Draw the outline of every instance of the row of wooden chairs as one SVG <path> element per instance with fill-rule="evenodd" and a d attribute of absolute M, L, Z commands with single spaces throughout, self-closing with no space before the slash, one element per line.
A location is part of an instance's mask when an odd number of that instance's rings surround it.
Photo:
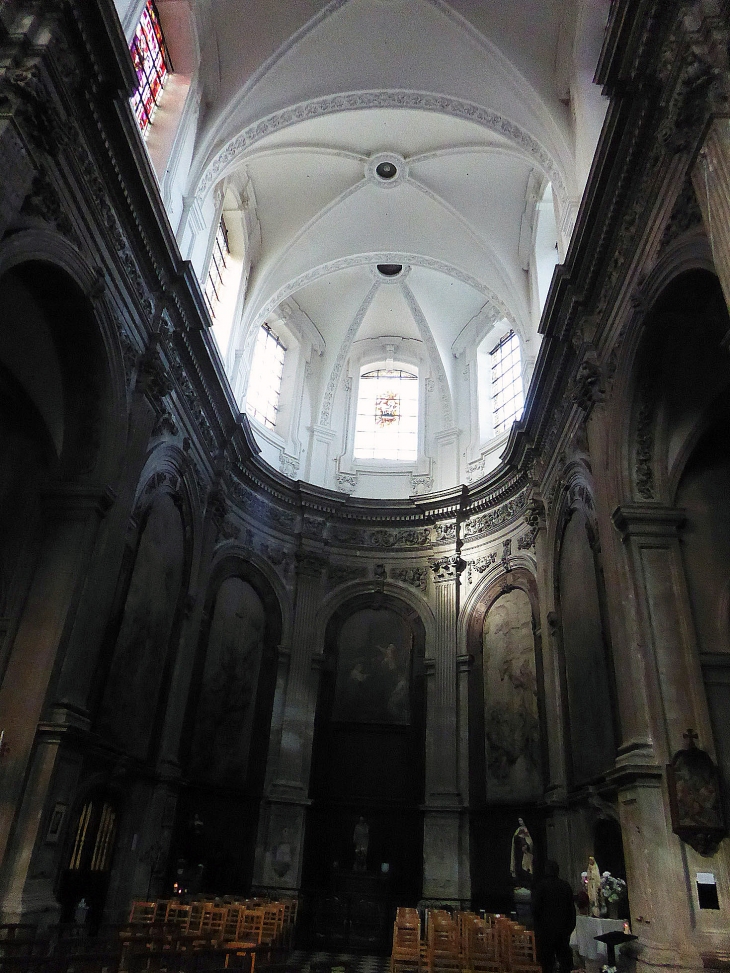
<path fill-rule="evenodd" d="M 176 900 L 134 901 L 130 915 L 130 922 L 133 926 L 146 927 L 168 927 L 178 931 L 179 936 L 198 938 L 225 943 L 262 944 L 272 946 L 291 947 L 296 922 L 298 902 L 294 899 L 285 899 L 272 902 L 261 899 L 249 899 L 236 902 L 197 901 L 187 904 Z"/>
<path fill-rule="evenodd" d="M 523 926 L 503 916 L 488 916 L 484 918 L 469 912 L 459 912 L 454 916 L 443 910 L 427 910 L 423 930 L 419 913 L 416 909 L 398 908 L 394 925 L 390 973 L 539 973 L 540 967 L 536 959 L 534 933 Z"/>

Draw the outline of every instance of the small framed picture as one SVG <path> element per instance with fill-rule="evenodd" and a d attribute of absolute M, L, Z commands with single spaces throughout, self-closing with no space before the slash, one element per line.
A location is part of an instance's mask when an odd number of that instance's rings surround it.
<path fill-rule="evenodd" d="M 46 843 L 54 844 L 58 842 L 61 832 L 67 809 L 67 804 L 57 801 L 52 812 L 46 837 Z"/>

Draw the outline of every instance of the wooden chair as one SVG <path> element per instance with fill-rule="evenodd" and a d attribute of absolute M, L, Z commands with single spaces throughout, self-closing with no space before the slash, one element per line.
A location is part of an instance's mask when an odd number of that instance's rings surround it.
<path fill-rule="evenodd" d="M 540 973 L 541 967 L 537 962 L 536 955 L 534 933 L 522 927 L 512 929 L 509 941 L 509 968 L 512 973 Z"/>
<path fill-rule="evenodd" d="M 505 968 L 500 958 L 495 929 L 485 921 L 475 916 L 465 926 L 466 945 L 465 956 L 465 968 L 472 973 L 500 973 Z"/>
<path fill-rule="evenodd" d="M 155 923 L 157 911 L 157 903 L 154 901 L 133 901 L 130 915 L 129 922 L 133 924 L 150 924 Z M 160 917 L 164 920 L 165 916 Z"/>
<path fill-rule="evenodd" d="M 432 910 L 429 917 L 428 936 L 426 954 L 426 963 L 429 973 L 461 973 L 461 962 L 457 924 L 454 918 L 447 912 L 436 910 Z"/>
<path fill-rule="evenodd" d="M 415 912 L 415 916 L 397 916 L 394 924 L 390 968 L 391 973 L 419 973 L 422 964 L 420 922 L 416 909 L 408 911 Z"/>

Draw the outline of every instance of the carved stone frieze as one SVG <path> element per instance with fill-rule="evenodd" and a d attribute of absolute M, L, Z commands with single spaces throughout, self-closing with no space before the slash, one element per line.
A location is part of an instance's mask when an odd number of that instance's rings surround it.
<path fill-rule="evenodd" d="M 345 494 L 350 495 L 354 492 L 357 487 L 358 479 L 358 473 L 352 473 L 338 472 L 336 475 L 337 489 Z"/>
<path fill-rule="evenodd" d="M 265 542 L 259 545 L 259 551 L 264 559 L 278 570 L 283 577 L 285 581 L 289 581 L 293 575 L 295 564 L 298 563 L 294 553 L 282 547 Z"/>
<path fill-rule="evenodd" d="M 295 554 L 295 563 L 298 574 L 320 579 L 328 563 L 327 558 L 315 552 L 299 550 Z"/>
<path fill-rule="evenodd" d="M 455 521 L 451 523 L 438 523 L 432 528 L 434 544 L 438 545 L 447 544 L 455 544 L 457 537 L 457 525 Z"/>
<path fill-rule="evenodd" d="M 180 487 L 180 479 L 178 475 L 168 471 L 159 471 L 151 476 L 147 482 L 144 489 L 144 494 L 149 495 L 163 488 L 167 487 L 172 494 L 178 494 Z"/>
<path fill-rule="evenodd" d="M 56 190 L 51 183 L 45 170 L 41 169 L 35 175 L 29 192 L 23 202 L 20 212 L 27 216 L 38 218 L 52 225 L 61 233 L 78 244 L 78 240 L 71 221 L 63 206 Z"/>
<path fill-rule="evenodd" d="M 525 506 L 525 520 L 530 530 L 533 545 L 540 528 L 544 526 L 546 513 L 545 506 L 542 500 L 532 495 Z"/>
<path fill-rule="evenodd" d="M 389 570 L 391 579 L 407 584 L 424 592 L 427 586 L 427 568 L 420 566 L 414 567 L 393 567 Z"/>
<path fill-rule="evenodd" d="M 314 540 L 319 541 L 323 540 L 326 527 L 326 522 L 324 519 L 305 514 L 303 518 L 302 529 L 302 536 Z"/>
<path fill-rule="evenodd" d="M 223 524 L 228 510 L 228 503 L 225 494 L 218 484 L 214 484 L 209 490 L 206 505 L 206 512 L 211 518 L 219 532 Z"/>
<path fill-rule="evenodd" d="M 517 547 L 518 551 L 523 551 L 532 549 L 535 545 L 535 535 L 531 532 L 521 535 L 517 538 Z"/>
<path fill-rule="evenodd" d="M 642 499 L 655 499 L 653 465 L 655 417 L 655 400 L 656 394 L 653 383 L 648 381 L 643 384 L 640 390 L 635 437 L 635 479 L 637 492 Z"/>
<path fill-rule="evenodd" d="M 295 479 L 300 467 L 299 460 L 286 454 L 282 453 L 279 458 L 279 468 L 282 473 L 283 474 L 291 479 Z"/>
<path fill-rule="evenodd" d="M 498 555 L 496 551 L 489 554 L 469 561 L 467 568 L 467 578 L 470 584 L 472 581 L 473 571 L 482 574 L 490 567 L 496 563 Z"/>
<path fill-rule="evenodd" d="M 482 535 L 492 532 L 516 519 L 523 513 L 527 502 L 527 490 L 524 490 L 517 495 L 496 508 L 466 522 L 464 526 L 464 536 L 468 539 L 474 539 Z"/>
<path fill-rule="evenodd" d="M 605 397 L 605 390 L 602 369 L 594 355 L 589 355 L 582 360 L 578 368 L 571 390 L 571 399 L 582 411 L 587 412 L 596 403 L 602 401 Z"/>
<path fill-rule="evenodd" d="M 665 227 L 660 246 L 660 251 L 665 249 L 677 238 L 697 226 L 702 226 L 702 215 L 691 179 L 687 178 L 676 200 L 670 217 Z"/>
<path fill-rule="evenodd" d="M 362 580 L 367 577 L 367 567 L 364 565 L 355 565 L 329 564 L 327 570 L 327 581 L 329 586 L 333 588 L 353 581 Z"/>
<path fill-rule="evenodd" d="M 335 525 L 332 529 L 332 537 L 335 542 L 345 545 L 363 548 L 430 548 L 431 540 L 429 528 L 398 528 L 394 529 L 376 528 L 376 529 Z"/>
<path fill-rule="evenodd" d="M 410 478 L 411 486 L 411 492 L 416 495 L 421 495 L 430 492 L 433 486 L 433 477 L 428 474 L 411 474 Z"/>

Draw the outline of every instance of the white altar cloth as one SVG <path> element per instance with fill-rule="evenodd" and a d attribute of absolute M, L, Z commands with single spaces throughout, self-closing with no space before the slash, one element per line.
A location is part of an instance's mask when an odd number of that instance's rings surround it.
<path fill-rule="evenodd" d="M 594 937 L 613 931 L 624 931 L 624 920 L 605 919 L 589 916 L 577 915 L 576 920 L 576 927 L 571 936 L 570 945 L 574 948 L 587 960 L 600 960 L 603 966 L 607 958 L 607 948 L 605 943 L 596 942 Z"/>

